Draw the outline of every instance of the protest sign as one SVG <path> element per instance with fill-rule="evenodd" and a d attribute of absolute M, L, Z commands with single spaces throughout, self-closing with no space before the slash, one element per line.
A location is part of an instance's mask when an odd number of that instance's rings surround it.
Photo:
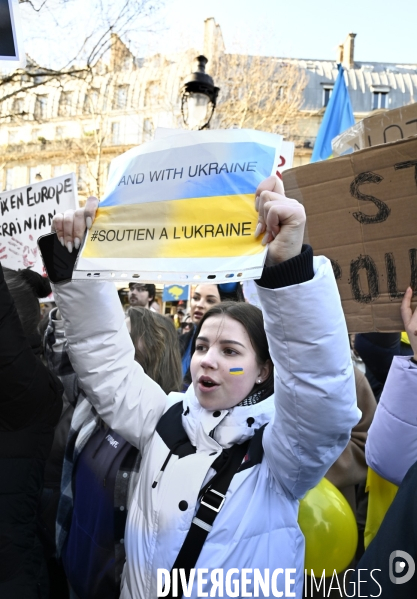
<path fill-rule="evenodd" d="M 162 298 L 163 302 L 170 301 L 188 300 L 189 296 L 189 285 L 183 286 L 176 284 L 168 285 L 164 286 Z"/>
<path fill-rule="evenodd" d="M 14 0 L 0 0 L 0 64 L 10 64 L 14 69 L 19 66 L 24 67 L 26 63 L 26 59 L 23 47 L 23 39 L 19 15 L 19 11 L 18 2 Z"/>
<path fill-rule="evenodd" d="M 87 237 L 72 278 L 98 278 L 157 280 L 164 282 L 178 282 L 184 280 L 220 282 L 235 277 L 242 280 L 260 276 L 265 256 L 265 249 L 254 235 L 257 219 L 254 203 L 254 192 L 261 181 L 276 171 L 282 140 L 281 136 L 251 130 L 227 130 L 223 131 L 192 131 L 150 142 L 129 151 L 112 162 L 105 197 L 100 203 L 97 217 Z"/>
<path fill-rule="evenodd" d="M 280 154 L 278 158 L 277 167 L 275 174 L 282 179 L 282 172 L 292 167 L 293 163 L 295 146 L 294 142 L 282 141 Z M 174 135 L 187 134 L 189 130 L 183 129 L 176 129 L 161 127 L 157 127 L 154 135 L 154 139 L 162 139 Z"/>
<path fill-rule="evenodd" d="M 16 270 L 30 267 L 40 273 L 44 273 L 42 261 L 38 252 L 37 238 L 50 232 L 53 216 L 58 212 L 63 212 L 68 209 L 76 209 L 78 205 L 76 180 L 74 172 L 51 179 L 46 180 L 13 190 L 0 192 L 0 259 L 3 265 Z"/>
<path fill-rule="evenodd" d="M 417 102 L 391 110 L 382 111 L 365 118 L 354 125 L 332 140 L 333 155 L 338 156 L 361 149 L 395 141 L 409 137 L 417 134 Z"/>
<path fill-rule="evenodd" d="M 282 179 L 282 173 L 286 170 L 292 168 L 293 164 L 294 153 L 295 145 L 293 142 L 283 141 L 281 147 L 281 153 L 280 151 L 279 161 L 277 165 L 276 175 Z"/>
<path fill-rule="evenodd" d="M 400 303 L 404 292 L 409 285 L 417 292 L 417 138 L 411 138 L 362 150 L 348 156 L 307 165 L 286 171 L 283 175 L 286 194 L 304 204 L 307 216 L 306 242 L 311 244 L 316 255 L 321 253 L 331 259 L 340 293 L 349 331 L 353 333 L 373 331 L 399 331 L 404 329 L 400 315 Z"/>

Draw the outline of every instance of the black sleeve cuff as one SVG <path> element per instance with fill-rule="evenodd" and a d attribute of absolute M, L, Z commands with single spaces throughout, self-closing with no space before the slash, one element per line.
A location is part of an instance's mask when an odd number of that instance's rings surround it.
<path fill-rule="evenodd" d="M 261 278 L 256 281 L 258 285 L 265 288 L 276 289 L 302 283 L 310 280 L 314 278 L 313 261 L 313 251 L 311 246 L 304 244 L 300 254 L 279 264 L 264 267 Z"/>

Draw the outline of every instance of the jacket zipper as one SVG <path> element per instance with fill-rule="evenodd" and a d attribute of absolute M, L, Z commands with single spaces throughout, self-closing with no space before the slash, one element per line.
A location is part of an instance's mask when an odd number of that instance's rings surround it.
<path fill-rule="evenodd" d="M 154 481 L 152 484 L 152 489 L 156 488 L 157 485 L 162 475 L 162 474 L 166 467 L 172 454 L 172 450 L 171 450 L 168 455 L 163 464 Z"/>

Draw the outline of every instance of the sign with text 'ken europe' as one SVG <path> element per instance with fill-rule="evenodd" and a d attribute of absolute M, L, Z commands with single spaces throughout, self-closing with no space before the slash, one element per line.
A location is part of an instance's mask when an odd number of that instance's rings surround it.
<path fill-rule="evenodd" d="M 307 221 L 305 241 L 312 245 L 315 254 L 322 254 L 331 259 L 340 294 L 349 332 L 353 333 L 401 331 L 403 327 L 400 311 L 400 305 L 404 292 L 409 285 L 413 288 L 415 298 L 417 291 L 417 137 L 411 138 L 358 151 L 346 156 L 303 166 L 282 173 L 287 196 L 302 201 L 306 209 Z"/>
<path fill-rule="evenodd" d="M 77 188 L 75 174 L 71 173 L 54 178 L 34 183 L 24 187 L 8 191 L 0 192 L 0 260 L 3 266 L 16 270 L 30 268 L 44 275 L 44 270 L 41 258 L 38 251 L 37 238 L 50 232 L 52 219 L 56 213 L 78 208 Z"/>
<path fill-rule="evenodd" d="M 96 219 L 85 241 L 72 278 L 100 278 L 155 280 L 163 282 L 196 281 L 226 281 L 233 277 L 243 280 L 260 276 L 265 258 L 265 249 L 254 235 L 257 222 L 254 193 L 260 182 L 275 171 L 281 147 L 282 136 L 249 130 L 214 130 L 182 133 L 153 141 L 133 149 L 115 159 L 112 164 L 105 196 L 100 203 Z"/>

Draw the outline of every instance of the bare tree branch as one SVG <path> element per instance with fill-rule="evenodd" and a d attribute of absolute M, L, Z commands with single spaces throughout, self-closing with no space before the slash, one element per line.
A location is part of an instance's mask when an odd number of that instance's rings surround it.
<path fill-rule="evenodd" d="M 38 8 L 36 7 L 35 6 L 31 0 L 19 0 L 19 4 L 26 4 L 30 5 L 32 9 L 36 12 L 40 12 L 44 6 L 46 4 L 47 0 L 44 0 Z"/>
<path fill-rule="evenodd" d="M 155 13 L 162 4 L 163 0 L 124 0 L 122 6 L 109 10 L 113 5 L 111 0 L 105 2 L 98 0 L 99 10 L 95 17 L 91 30 L 86 36 L 74 58 L 57 68 L 51 68 L 38 64 L 29 58 L 28 65 L 24 70 L 20 69 L 10 74 L 0 75 L 0 119 L 6 117 L 1 108 L 7 101 L 16 96 L 22 97 L 26 94 L 34 92 L 37 88 L 54 82 L 67 81 L 71 78 L 85 79 L 92 76 L 92 69 L 111 49 L 115 42 L 114 34 L 120 37 L 131 29 L 140 29 L 140 19 Z M 29 4 L 37 13 L 43 8 L 47 8 L 51 0 L 44 0 L 37 8 L 31 0 L 19 0 L 24 4 Z M 11 111 L 8 116 L 13 116 Z"/>
<path fill-rule="evenodd" d="M 304 114 L 301 110 L 303 99 L 303 94 L 307 81 L 305 73 L 289 60 L 285 60 L 268 57 L 237 54 L 223 54 L 215 65 L 215 80 L 221 89 L 213 121 L 215 126 L 221 128 L 249 128 L 284 134 L 287 139 L 293 139 L 297 137 L 300 123 Z"/>

